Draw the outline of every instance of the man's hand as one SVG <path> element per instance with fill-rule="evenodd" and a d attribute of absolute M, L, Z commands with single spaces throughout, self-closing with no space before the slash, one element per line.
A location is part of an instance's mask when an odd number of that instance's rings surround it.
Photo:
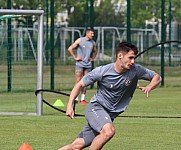
<path fill-rule="evenodd" d="M 137 87 L 144 92 L 147 96 L 147 98 L 149 94 L 151 90 L 152 90 L 159 85 L 162 79 L 160 75 L 156 73 L 153 77 L 148 85 L 144 87 L 139 84 L 137 84 Z"/>
<path fill-rule="evenodd" d="M 89 61 L 92 62 L 95 60 L 92 58 L 90 58 Z"/>
<path fill-rule="evenodd" d="M 142 86 L 139 84 L 137 84 L 137 87 L 147 95 L 148 98 L 150 92 L 152 89 L 153 88 L 149 85 L 145 86 L 147 87 Z"/>
<path fill-rule="evenodd" d="M 77 56 L 79 57 L 75 57 L 73 58 L 77 61 L 82 61 L 83 60 L 82 57 L 81 57 Z"/>
<path fill-rule="evenodd" d="M 74 118 L 74 111 L 72 107 L 73 106 L 67 106 L 66 115 L 72 119 Z"/>

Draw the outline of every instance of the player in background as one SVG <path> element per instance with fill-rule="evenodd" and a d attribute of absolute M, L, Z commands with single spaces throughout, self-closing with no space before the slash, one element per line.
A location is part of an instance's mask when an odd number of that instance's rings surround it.
<path fill-rule="evenodd" d="M 82 78 L 85 75 L 89 72 L 91 71 L 92 67 L 92 62 L 93 62 L 95 58 L 97 53 L 96 44 L 94 40 L 93 39 L 94 35 L 94 31 L 92 29 L 88 29 L 87 28 L 85 37 L 81 37 L 76 40 L 68 49 L 68 50 L 72 57 L 76 62 L 75 67 L 75 84 L 79 82 Z M 80 103 L 81 104 L 87 104 L 86 100 L 85 99 L 86 91 L 86 87 L 83 87 L 80 92 L 81 92 Z M 78 95 L 75 99 L 75 102 L 78 102 Z M 75 56 L 74 50 L 77 50 L 77 54 Z"/>

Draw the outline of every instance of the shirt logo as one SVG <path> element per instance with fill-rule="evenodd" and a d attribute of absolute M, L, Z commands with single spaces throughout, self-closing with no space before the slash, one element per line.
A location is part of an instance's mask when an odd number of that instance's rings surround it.
<path fill-rule="evenodd" d="M 93 108 L 92 111 L 96 116 L 98 119 L 99 116 Z"/>
<path fill-rule="evenodd" d="M 105 115 L 105 119 L 108 120 L 108 117 L 106 116 Z"/>
<path fill-rule="evenodd" d="M 126 79 L 125 84 L 125 86 L 129 86 L 131 82 L 129 79 Z"/>

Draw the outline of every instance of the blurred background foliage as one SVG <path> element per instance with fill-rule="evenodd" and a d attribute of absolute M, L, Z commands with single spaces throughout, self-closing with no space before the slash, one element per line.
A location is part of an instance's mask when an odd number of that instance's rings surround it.
<path fill-rule="evenodd" d="M 127 2 L 126 0 L 94 0 L 94 20 L 95 26 L 110 26 L 125 27 L 126 24 Z M 55 20 L 56 22 L 56 17 L 58 13 L 63 13 L 61 12 L 67 11 L 68 15 L 67 21 L 69 26 L 75 26 L 80 27 L 85 26 L 85 23 L 86 15 L 89 15 L 90 8 L 88 7 L 87 9 L 86 4 L 90 5 L 88 0 L 54 0 L 54 12 Z M 145 26 L 145 20 L 159 20 L 161 17 L 161 0 L 160 1 L 156 0 L 151 1 L 149 0 L 132 0 L 131 3 L 131 19 L 132 27 L 141 27 Z M 50 13 L 50 3 L 53 1 L 51 0 L 1 0 L 0 7 L 2 9 L 6 9 L 7 7 L 7 3 L 11 2 L 11 8 L 14 9 L 42 9 L 46 10 L 47 5 Z M 181 4 L 179 0 L 169 0 L 165 0 L 165 14 L 166 18 L 168 18 L 169 8 L 169 2 L 171 1 L 172 7 L 171 9 L 172 13 L 172 19 L 179 21 L 181 20 Z"/>

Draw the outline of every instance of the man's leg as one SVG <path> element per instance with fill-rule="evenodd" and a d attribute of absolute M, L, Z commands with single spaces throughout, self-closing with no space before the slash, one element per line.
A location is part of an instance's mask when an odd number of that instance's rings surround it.
<path fill-rule="evenodd" d="M 80 100 L 80 104 L 84 105 L 88 103 L 87 102 L 85 99 L 86 93 L 86 87 L 85 87 L 81 89 L 81 95 Z"/>
<path fill-rule="evenodd" d="M 58 149 L 59 150 L 74 150 L 74 149 L 78 150 L 82 150 L 85 146 L 85 144 L 84 139 L 80 138 L 76 138 L 78 139 L 75 139 L 73 143 L 66 145 Z"/>
<path fill-rule="evenodd" d="M 89 150 L 101 150 L 104 145 L 113 137 L 115 133 L 115 129 L 113 125 L 114 124 L 108 123 L 106 124 L 105 124 L 100 132 L 100 134 L 95 137 L 90 146 Z"/>
<path fill-rule="evenodd" d="M 93 103 L 89 103 L 86 108 L 85 112 L 85 116 L 87 120 L 89 125 L 92 129 L 94 131 L 98 133 L 99 134 L 96 134 L 92 141 L 90 146 L 90 150 L 99 150 L 113 137 L 115 133 L 115 129 L 113 125 L 113 122 L 114 118 L 111 119 L 110 115 L 109 115 L 101 105 L 95 102 Z"/>
<path fill-rule="evenodd" d="M 76 138 L 75 141 L 71 144 L 69 144 L 57 150 L 81 150 L 86 147 L 90 145 L 95 137 L 96 137 L 99 133 L 92 129 L 89 125 L 90 124 L 85 125 L 84 127 L 78 136 L 77 140 Z"/>
<path fill-rule="evenodd" d="M 86 99 L 85 101 L 86 91 L 86 87 L 85 87 L 83 88 L 82 88 L 81 92 L 81 96 L 80 103 L 83 104 L 87 104 Z M 84 70 L 83 75 L 83 76 L 87 74 L 87 73 L 91 71 L 92 70 L 88 68 Z"/>
<path fill-rule="evenodd" d="M 75 84 L 79 82 L 81 79 L 83 75 L 83 70 L 76 70 L 75 73 Z M 76 99 L 75 100 L 77 104 L 78 102 L 78 95 Z M 81 92 L 82 92 L 82 91 L 81 90 Z"/>

